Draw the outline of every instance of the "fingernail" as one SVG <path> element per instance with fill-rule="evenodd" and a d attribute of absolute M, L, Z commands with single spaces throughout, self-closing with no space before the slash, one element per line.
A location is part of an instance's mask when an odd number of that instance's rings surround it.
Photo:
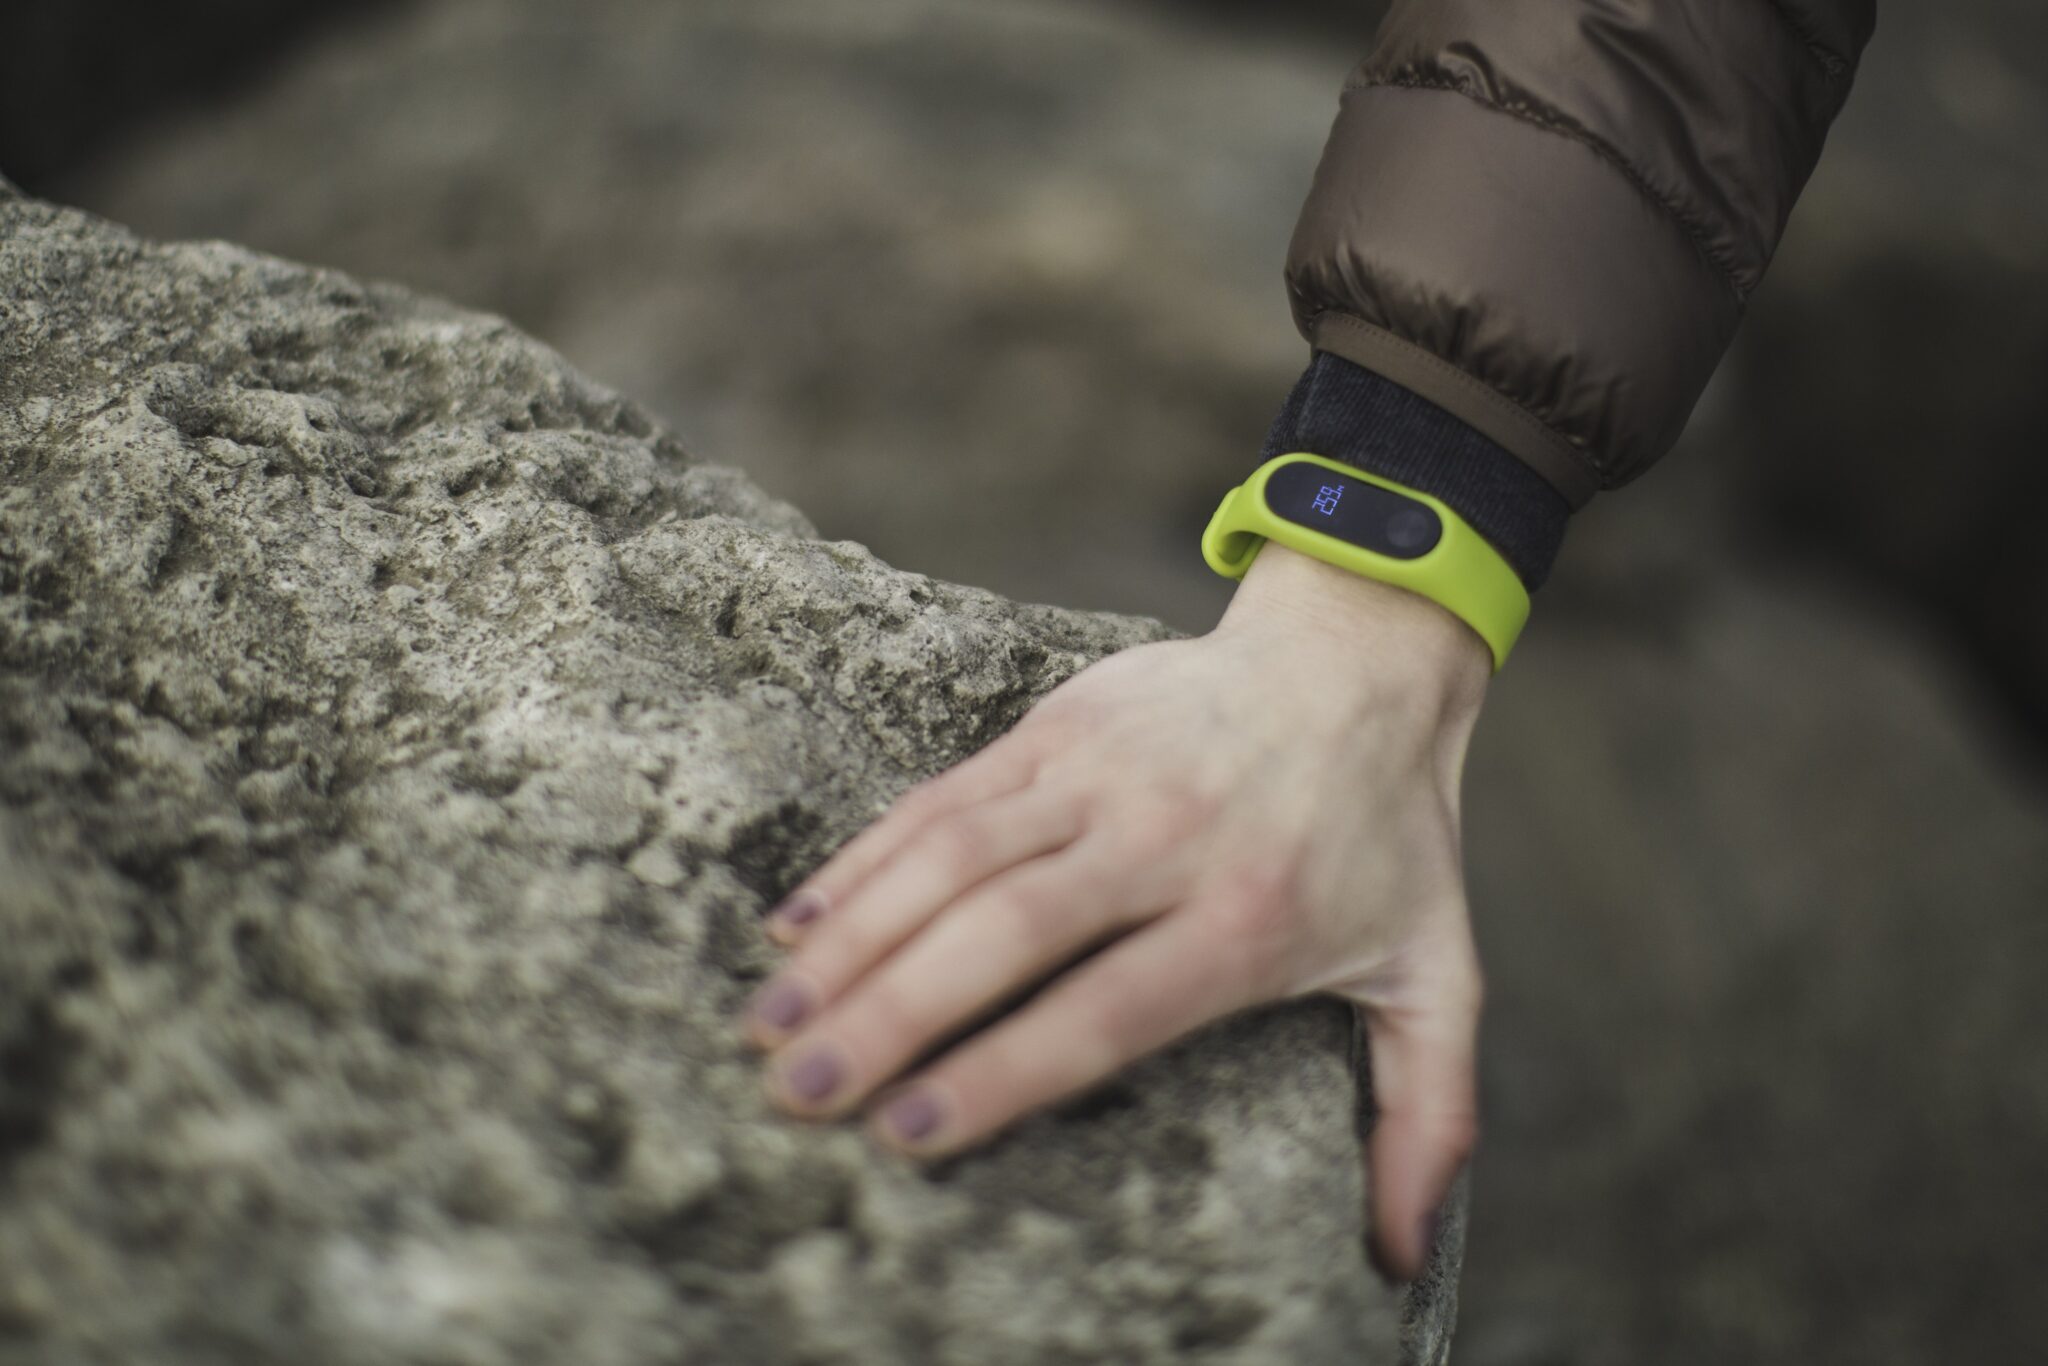
<path fill-rule="evenodd" d="M 796 928 L 814 921 L 824 913 L 825 908 L 823 898 L 814 892 L 803 892 L 787 899 L 771 911 L 769 919 L 779 927 Z"/>
<path fill-rule="evenodd" d="M 784 1074 L 788 1090 L 794 1095 L 807 1102 L 815 1102 L 822 1099 L 838 1087 L 842 1076 L 842 1068 L 837 1059 L 824 1051 L 814 1051 L 795 1062 Z"/>
<path fill-rule="evenodd" d="M 806 1017 L 811 1008 L 810 993 L 801 983 L 793 980 L 771 981 L 755 998 L 751 1009 L 756 1019 L 779 1032 L 790 1030 Z"/>
<path fill-rule="evenodd" d="M 886 1105 L 882 1114 L 883 1123 L 897 1139 L 907 1142 L 914 1142 L 927 1136 L 937 1128 L 941 1118 L 941 1111 L 936 1099 L 929 1091 L 913 1090 L 896 1098 Z"/>

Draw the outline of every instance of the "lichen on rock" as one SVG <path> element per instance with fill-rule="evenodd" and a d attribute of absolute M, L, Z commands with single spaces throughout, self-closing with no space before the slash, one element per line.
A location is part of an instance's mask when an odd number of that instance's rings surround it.
<path fill-rule="evenodd" d="M 1245 1011 L 966 1157 L 921 1170 L 879 1151 L 853 1126 L 792 1122 L 767 1105 L 733 1015 L 778 955 L 757 925 L 760 909 L 883 809 L 895 793 L 996 738 L 1051 687 L 1106 653 L 1171 633 L 1156 621 L 1022 604 L 891 568 L 725 468 L 694 459 L 649 419 L 501 321 L 219 244 L 152 245 L 86 215 L 26 199 L 0 183 L 0 1194 L 0 1361 L 667 1362 L 1438 1361 L 1449 1336 L 1458 1227 L 1432 1280 L 1402 1302 L 1366 1269 L 1350 1011 L 1327 997 Z"/>

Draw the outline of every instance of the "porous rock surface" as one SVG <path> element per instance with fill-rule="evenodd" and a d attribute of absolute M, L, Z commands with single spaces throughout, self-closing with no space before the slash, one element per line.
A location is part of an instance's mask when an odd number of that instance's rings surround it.
<path fill-rule="evenodd" d="M 758 913 L 911 782 L 971 754 L 1061 680 L 1109 651 L 1169 634 L 1157 621 L 1029 606 L 893 569 L 723 468 L 694 460 L 639 412 L 499 321 L 219 244 L 154 246 L 89 216 L 26 199 L 0 184 L 0 1361 L 619 1362 L 1436 1361 L 1446 1350 L 1463 1225 L 1447 1230 L 1436 1275 L 1401 1300 L 1365 1265 L 1349 1010 L 1325 997 L 1235 1015 L 967 1158 L 922 1171 L 880 1152 L 856 1127 L 787 1121 L 766 1104 L 733 1014 L 776 957 Z"/>

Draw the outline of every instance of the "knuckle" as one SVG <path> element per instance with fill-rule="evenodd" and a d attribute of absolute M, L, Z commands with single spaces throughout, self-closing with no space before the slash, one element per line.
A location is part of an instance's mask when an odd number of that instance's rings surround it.
<path fill-rule="evenodd" d="M 1097 715 L 1088 700 L 1056 689 L 1028 711 L 1011 732 L 1003 738 L 1032 746 L 1034 753 L 1054 752 L 1067 749 L 1088 737 L 1097 726 Z"/>
<path fill-rule="evenodd" d="M 982 912 L 995 939 L 1015 945 L 1027 956 L 1035 960 L 1054 948 L 1061 934 L 1055 908 L 1045 895 L 1027 886 L 1015 886 L 993 894 Z"/>
<path fill-rule="evenodd" d="M 1462 955 L 1445 975 L 1436 992 L 1443 1008 L 1455 1018 L 1474 1026 L 1483 1011 L 1487 987 L 1484 976 L 1475 958 Z"/>
<path fill-rule="evenodd" d="M 1137 1004 L 1142 998 L 1135 992 L 1115 989 L 1116 983 L 1107 983 L 1108 989 L 1098 992 L 1085 1010 L 1081 1012 L 1071 1063 L 1076 1075 L 1092 1078 L 1111 1072 L 1131 1051 L 1137 1032 Z"/>
<path fill-rule="evenodd" d="M 1136 1038 L 1148 1011 L 1148 998 L 1157 994 L 1157 987 L 1126 967 L 1102 963 L 1096 967 L 1063 975 L 1019 1017 L 1022 1027 L 1014 1035 L 1020 1047 L 1029 1036 L 1058 1076 L 1069 1079 L 1092 1077 L 1113 1069 L 1127 1055 L 1126 1046 Z"/>
<path fill-rule="evenodd" d="M 901 792 L 892 805 L 896 812 L 915 818 L 920 818 L 937 810 L 944 802 L 948 785 L 945 781 L 948 775 L 943 773 L 927 777 L 913 784 Z"/>
<path fill-rule="evenodd" d="M 1294 928 L 1298 897 L 1297 878 L 1291 866 L 1276 861 L 1254 864 L 1237 871 L 1226 881 L 1220 914 L 1227 930 L 1243 944 L 1264 945 L 1284 938 Z"/>
<path fill-rule="evenodd" d="M 946 820 L 930 836 L 939 859 L 948 873 L 957 878 L 969 877 L 984 867 L 992 852 L 993 834 L 984 823 L 966 814 Z"/>
<path fill-rule="evenodd" d="M 1218 814 L 1218 800 L 1210 795 L 1194 792 L 1166 792 L 1149 794 L 1128 803 L 1119 820 L 1126 842 L 1141 856 L 1162 853 L 1205 830 Z"/>
<path fill-rule="evenodd" d="M 1468 1096 L 1416 1096 L 1403 1105 L 1382 1110 L 1382 1119 L 1397 1119 L 1403 1127 L 1422 1137 L 1431 1150 L 1449 1159 L 1452 1166 L 1460 1164 L 1476 1150 L 1481 1128 L 1475 1104 Z"/>
<path fill-rule="evenodd" d="M 814 933 L 805 940 L 787 970 L 801 971 L 810 978 L 830 997 L 836 997 L 868 966 L 881 957 L 887 948 L 887 941 L 873 928 L 856 917 L 840 916 L 819 921 Z"/>
<path fill-rule="evenodd" d="M 916 994 L 901 983 L 885 976 L 866 987 L 860 994 L 857 1017 L 849 1021 L 849 1033 L 857 1035 L 860 1041 L 859 1053 L 866 1059 L 885 1062 L 904 1055 L 922 1035 L 923 1011 Z"/>
<path fill-rule="evenodd" d="M 1223 949 L 1227 959 L 1237 964 L 1239 991 L 1249 1000 L 1258 1001 L 1278 996 L 1288 989 L 1289 956 L 1298 938 L 1299 915 L 1296 879 L 1291 869 L 1278 864 L 1255 867 L 1239 873 L 1229 884 L 1229 892 L 1222 905 L 1222 931 L 1228 942 Z"/>
<path fill-rule="evenodd" d="M 1443 1118 L 1440 1140 L 1444 1151 L 1460 1163 L 1469 1158 L 1477 1148 L 1480 1130 L 1478 1118 L 1475 1112 L 1468 1108 L 1452 1112 Z"/>

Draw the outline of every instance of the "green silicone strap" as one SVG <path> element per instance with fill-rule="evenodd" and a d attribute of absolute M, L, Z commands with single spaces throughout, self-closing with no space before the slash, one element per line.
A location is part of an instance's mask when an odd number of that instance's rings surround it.
<path fill-rule="evenodd" d="M 1247 480 L 1226 494 L 1201 538 L 1204 559 L 1216 573 L 1232 579 L 1241 579 L 1267 538 L 1361 575 L 1403 587 L 1434 600 L 1470 625 L 1490 647 L 1496 672 L 1503 666 L 1528 617 L 1531 601 L 1518 576 L 1498 551 L 1439 499 L 1319 454 L 1297 452 L 1278 456 L 1262 464 Z M 1384 555 L 1275 515 L 1264 497 L 1267 480 L 1276 468 L 1298 461 L 1314 462 L 1348 478 L 1373 484 L 1429 507 L 1442 522 L 1442 536 L 1428 552 L 1411 560 Z"/>

